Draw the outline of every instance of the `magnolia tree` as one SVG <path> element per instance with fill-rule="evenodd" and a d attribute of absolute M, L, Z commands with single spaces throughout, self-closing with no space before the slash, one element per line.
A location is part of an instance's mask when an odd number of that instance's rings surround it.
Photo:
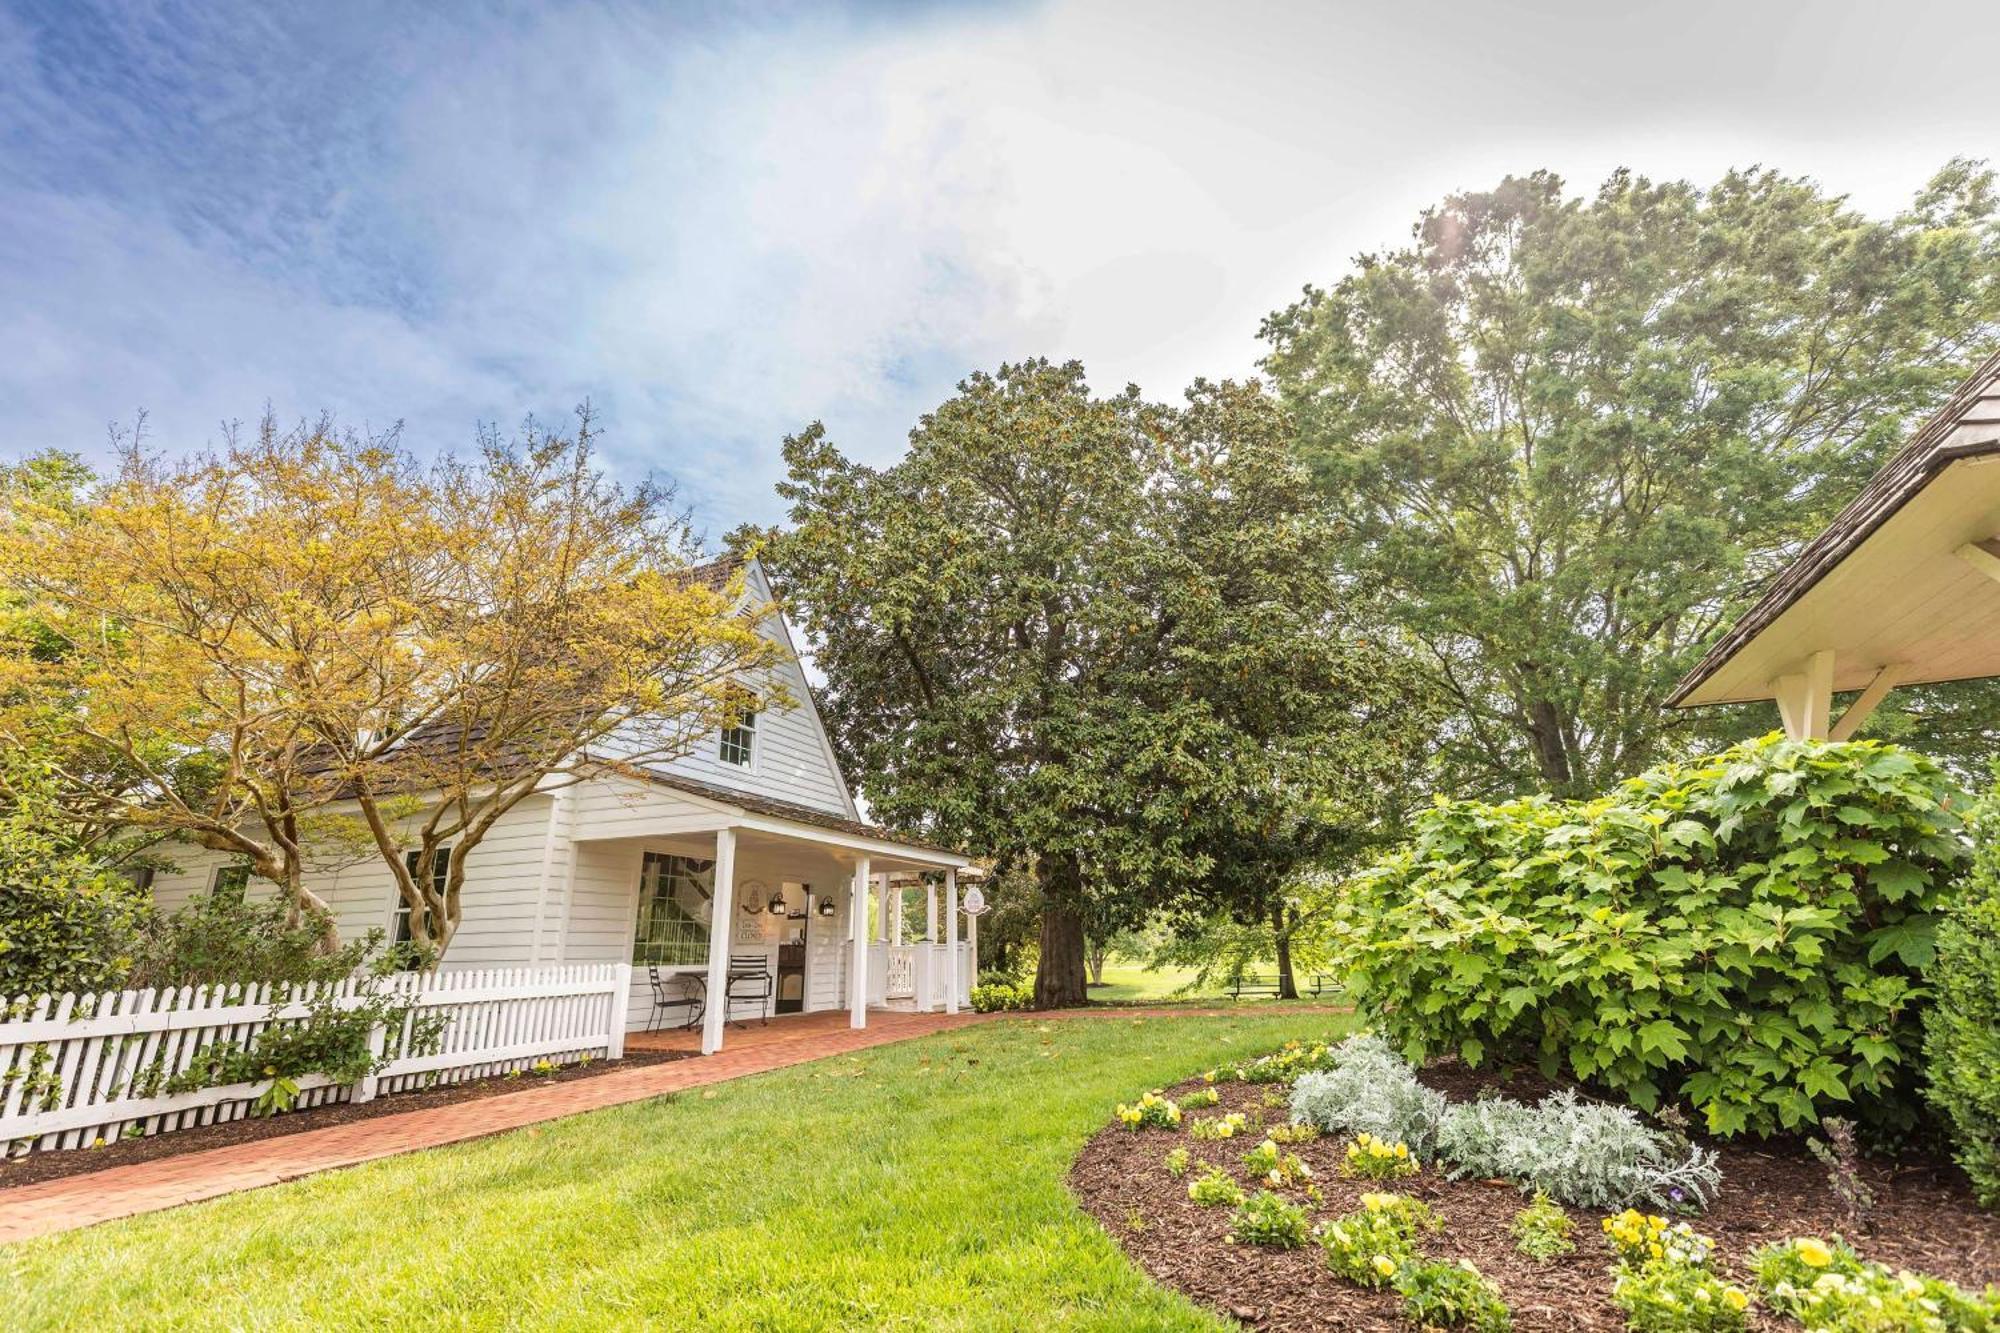
<path fill-rule="evenodd" d="M 1040 920 L 1036 1001 L 1043 1007 L 1083 1002 L 1087 936 L 1104 936 L 1184 900 L 1247 896 L 1227 858 L 1258 848 L 1257 873 L 1283 879 L 1262 833 L 1304 818 L 1363 819 L 1429 731 L 1410 670 L 1390 639 L 1354 633 L 1355 606 L 1331 572 L 1321 508 L 1277 405 L 1254 385 L 1198 383 L 1177 407 L 1090 393 L 1080 366 L 1033 361 L 974 376 L 912 431 L 908 455 L 883 472 L 848 461 L 816 426 L 786 443 L 791 526 L 771 543 L 769 558 L 814 644 L 836 743 L 880 819 L 993 856 L 1002 883 L 1032 882 Z"/>
<path fill-rule="evenodd" d="M 467 858 L 499 819 L 528 795 L 579 780 L 607 758 L 638 765 L 673 757 L 744 705 L 743 679 L 769 668 L 782 650 L 758 628 L 766 608 L 744 605 L 742 584 L 692 569 L 690 533 L 659 488 L 623 489 L 597 469 L 588 413 L 570 436 L 529 427 L 514 441 L 486 432 L 472 457 L 422 464 L 397 439 L 340 432 L 328 422 L 228 439 L 221 452 L 173 462 L 126 448 L 114 477 L 67 504 L 11 495 L 0 561 L 22 608 L 6 641 L 4 739 L 52 754 L 71 811 L 88 824 L 231 852 L 279 889 L 296 916 L 323 907 L 306 876 L 318 864 L 380 856 L 409 907 L 413 937 L 442 953 L 458 927 Z"/>

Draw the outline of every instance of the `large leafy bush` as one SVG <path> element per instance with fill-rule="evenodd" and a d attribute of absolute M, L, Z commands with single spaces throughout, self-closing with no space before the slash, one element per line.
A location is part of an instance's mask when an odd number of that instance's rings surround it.
<path fill-rule="evenodd" d="M 63 820 L 53 798 L 53 784 L 45 768 L 27 755 L 16 751 L 0 757 L 0 929 L 0 1000 L 43 993 L 80 992 L 117 987 L 130 967 L 149 911 L 129 878 L 106 867 Z"/>
<path fill-rule="evenodd" d="M 1927 1016 L 1925 1049 L 1930 1099 L 1949 1125 L 1958 1157 L 1983 1205 L 2000 1208 L 2000 790 L 1987 794 L 1974 809 L 1974 856 L 1971 870 L 1938 931 L 1937 956 L 1930 975 L 1936 996 Z"/>
<path fill-rule="evenodd" d="M 1761 1133 L 1813 1123 L 1824 1109 L 1897 1123 L 1909 1119 L 1925 983 L 1939 912 L 1961 857 L 1957 789 L 1938 767 L 1920 755 L 1881 742 L 1798 742 L 1770 736 L 1700 761 L 1658 767 L 1594 801 L 1441 802 L 1419 817 L 1414 841 L 1347 885 L 1332 927 L 1340 967 L 1375 1023 L 1412 1057 L 1453 1049 L 1469 1061 L 1530 1059 L 1612 1090 L 1646 1110 L 1685 1097 L 1719 1134 Z"/>

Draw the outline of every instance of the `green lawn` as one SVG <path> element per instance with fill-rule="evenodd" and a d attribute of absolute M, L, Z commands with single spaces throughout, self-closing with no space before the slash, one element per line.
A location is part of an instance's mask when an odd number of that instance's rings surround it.
<path fill-rule="evenodd" d="M 1073 1156 L 1122 1098 L 1297 1036 L 1330 1034 L 1347 1019 L 1258 1006 L 1228 1017 L 1019 1019 L 971 1028 L 142 1218 L 0 1249 L 0 1327 L 12 1329 L 354 1326 L 970 1329 L 1033 1326 L 1085 1329 L 1219 1329 L 1219 1322 L 1151 1284 L 1073 1203 L 1062 1181 Z"/>
<path fill-rule="evenodd" d="M 1105 986 L 1090 988 L 1092 1000 L 1124 1003 L 1192 999 L 1214 999 L 1223 994 L 1215 985 L 1180 995 L 1181 988 L 1192 982 L 1196 974 L 1193 968 L 1154 968 L 1132 963 L 1107 963 L 1104 972 Z"/>

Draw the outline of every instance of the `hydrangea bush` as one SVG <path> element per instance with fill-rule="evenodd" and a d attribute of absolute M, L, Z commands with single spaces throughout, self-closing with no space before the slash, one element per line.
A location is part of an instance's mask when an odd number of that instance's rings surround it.
<path fill-rule="evenodd" d="M 1765 1133 L 1811 1125 L 1822 1110 L 1900 1125 L 1913 1116 L 1921 1016 L 1937 921 L 1962 857 L 1958 788 L 1930 759 L 1886 743 L 1789 741 L 1772 735 L 1703 760 L 1661 766 L 1587 803 L 1533 797 L 1500 804 L 1442 801 L 1417 819 L 1414 842 L 1347 884 L 1330 932 L 1335 965 L 1362 1006 L 1411 1059 L 1450 1050 L 1470 1062 L 1526 1060 L 1607 1088 L 1645 1111 L 1682 1097 L 1702 1112 L 1712 1133 Z"/>

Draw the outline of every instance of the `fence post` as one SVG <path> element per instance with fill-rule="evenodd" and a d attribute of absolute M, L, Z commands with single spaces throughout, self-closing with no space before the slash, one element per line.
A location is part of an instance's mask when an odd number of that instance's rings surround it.
<path fill-rule="evenodd" d="M 356 1084 L 351 1097 L 352 1102 L 358 1104 L 370 1102 L 375 1099 L 378 1089 L 378 1070 L 381 1065 L 386 1042 L 386 1027 L 379 1019 L 371 1028 L 369 1037 L 370 1069 Z"/>
<path fill-rule="evenodd" d="M 622 1059 L 625 1033 L 625 1020 L 630 988 L 632 968 L 629 962 L 614 964 L 612 971 L 612 990 L 608 1004 L 607 1060 Z"/>

